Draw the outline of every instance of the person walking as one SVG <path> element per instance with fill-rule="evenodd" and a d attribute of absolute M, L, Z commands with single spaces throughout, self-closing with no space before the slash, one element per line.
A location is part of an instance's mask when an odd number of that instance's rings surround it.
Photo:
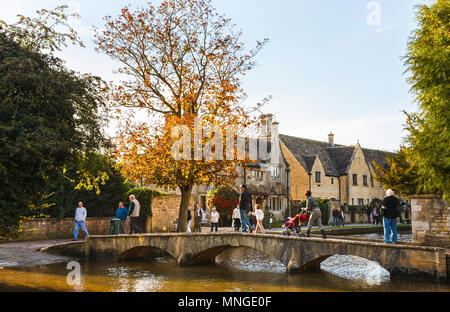
<path fill-rule="evenodd" d="M 119 202 L 119 205 L 116 211 L 116 218 L 120 220 L 120 232 L 121 234 L 125 234 L 126 232 L 126 223 L 128 216 L 128 210 L 125 206 L 124 208 L 123 202 Z"/>
<path fill-rule="evenodd" d="M 85 223 L 87 215 L 87 211 L 82 202 L 81 201 L 78 203 L 78 207 L 75 212 L 75 222 L 74 237 L 74 241 L 78 241 L 78 229 L 81 227 L 86 237 L 89 236 Z"/>
<path fill-rule="evenodd" d="M 319 226 L 322 233 L 323 238 L 326 238 L 325 228 L 324 227 L 321 220 L 322 214 L 320 210 L 319 204 L 315 198 L 312 195 L 311 191 L 307 191 L 305 194 L 307 198 L 306 207 L 307 208 L 301 208 L 306 211 L 311 211 L 311 215 L 308 223 L 307 230 L 307 237 L 310 237 L 310 233 L 313 225 L 316 224 Z"/>
<path fill-rule="evenodd" d="M 215 227 L 215 231 L 218 232 L 218 221 L 219 223 L 220 214 L 217 212 L 215 206 L 212 210 L 211 215 L 211 231 L 212 233 Z"/>
<path fill-rule="evenodd" d="M 387 245 L 390 241 L 391 231 L 392 233 L 392 243 L 397 245 L 397 218 L 400 216 L 398 211 L 400 203 L 398 198 L 395 197 L 394 191 L 390 189 L 386 191 L 386 197 L 381 201 L 382 207 L 382 211 L 384 230 L 384 240 Z"/>
<path fill-rule="evenodd" d="M 335 206 L 332 211 L 333 221 L 333 227 L 336 226 L 338 226 L 339 220 L 339 212 Z"/>
<path fill-rule="evenodd" d="M 143 233 L 143 231 L 141 227 L 137 224 L 139 219 L 140 211 L 140 204 L 138 200 L 136 199 L 135 195 L 131 195 L 129 196 L 130 204 L 129 213 L 130 229 L 129 233 L 130 235 L 134 233 Z"/>
<path fill-rule="evenodd" d="M 373 209 L 372 216 L 373 214 L 373 225 L 378 225 L 379 223 L 379 221 L 377 209 L 375 206 Z"/>
<path fill-rule="evenodd" d="M 239 232 L 241 224 L 241 215 L 239 207 L 236 207 L 233 212 L 232 216 L 234 224 L 234 228 L 235 232 Z"/>
<path fill-rule="evenodd" d="M 269 230 L 273 229 L 272 228 L 273 219 L 273 215 L 272 212 L 269 216 Z"/>
<path fill-rule="evenodd" d="M 369 205 L 368 207 L 367 205 L 366 210 L 366 211 L 368 222 L 368 224 L 371 224 L 372 210 Z"/>
<path fill-rule="evenodd" d="M 203 211 L 198 204 L 196 204 L 196 208 L 194 212 L 194 232 L 202 232 L 201 224 L 202 224 L 203 215 Z"/>
<path fill-rule="evenodd" d="M 241 216 L 241 220 L 242 232 L 246 233 L 251 229 L 251 225 L 248 219 L 248 215 L 250 211 L 251 211 L 253 206 L 252 203 L 252 196 L 250 192 L 245 184 L 242 184 L 240 187 L 241 195 L 240 193 L 239 204 L 240 212 Z"/>
<path fill-rule="evenodd" d="M 186 232 L 189 233 L 191 233 L 191 225 L 192 215 L 190 210 L 188 208 L 187 213 L 187 228 Z"/>
<path fill-rule="evenodd" d="M 338 211 L 339 212 L 339 216 L 338 214 L 339 220 L 338 218 L 339 224 L 340 226 L 345 227 L 344 220 L 345 222 L 345 216 L 344 212 L 340 207 Z"/>
<path fill-rule="evenodd" d="M 260 204 L 257 204 L 256 207 L 255 215 L 256 219 L 256 227 L 254 233 L 257 234 L 258 232 L 259 229 L 263 235 L 264 233 L 265 235 L 265 230 L 263 224 L 264 217 L 264 213 L 262 209 Z"/>

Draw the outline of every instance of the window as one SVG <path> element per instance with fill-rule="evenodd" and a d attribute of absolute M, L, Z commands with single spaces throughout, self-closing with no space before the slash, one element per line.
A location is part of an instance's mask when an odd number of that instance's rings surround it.
<path fill-rule="evenodd" d="M 358 205 L 359 207 L 363 207 L 364 205 L 364 199 L 359 198 L 358 201 Z"/>
<path fill-rule="evenodd" d="M 371 186 L 374 187 L 374 178 L 375 177 L 371 176 Z"/>
<path fill-rule="evenodd" d="M 334 178 L 331 178 L 331 183 L 333 186 L 334 182 Z"/>
<path fill-rule="evenodd" d="M 280 179 L 280 167 L 272 167 L 272 170 L 271 175 L 272 179 Z"/>
<path fill-rule="evenodd" d="M 354 198 L 352 198 L 351 201 L 352 202 L 352 206 L 354 206 Z"/>
<path fill-rule="evenodd" d="M 368 179 L 367 175 L 363 175 L 363 184 L 364 186 L 368 186 L 368 180 L 367 177 Z"/>
<path fill-rule="evenodd" d="M 281 211 L 283 208 L 283 199 L 281 198 L 271 197 L 269 200 L 269 206 L 271 211 Z"/>
<path fill-rule="evenodd" d="M 252 173 L 252 179 L 255 181 L 262 181 L 263 179 L 263 172 L 261 171 L 253 170 Z"/>
<path fill-rule="evenodd" d="M 353 185 L 358 185 L 358 181 L 357 174 L 353 174 L 352 178 L 353 176 Z"/>
<path fill-rule="evenodd" d="M 321 183 L 321 173 L 320 171 L 316 171 L 315 174 L 315 183 Z"/>

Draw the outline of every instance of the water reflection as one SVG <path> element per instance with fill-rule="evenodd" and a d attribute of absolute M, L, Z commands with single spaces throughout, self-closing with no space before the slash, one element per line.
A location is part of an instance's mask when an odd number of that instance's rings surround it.
<path fill-rule="evenodd" d="M 67 284 L 66 277 L 68 271 L 65 263 L 59 263 L 28 267 L 20 267 L 0 269 L 0 290 L 75 291 L 147 292 L 164 291 L 181 292 L 188 291 L 192 292 L 213 291 L 280 292 L 335 291 L 450 291 L 449 285 L 441 285 L 427 282 L 392 280 L 382 280 L 380 284 L 370 282 L 370 269 L 365 271 L 367 263 L 364 259 L 346 258 L 342 256 L 335 256 L 322 263 L 322 273 L 307 273 L 299 275 L 286 274 L 284 265 L 256 250 L 245 248 L 237 248 L 228 250 L 217 257 L 217 262 L 216 266 L 177 267 L 173 259 L 168 258 L 163 261 L 119 262 L 81 262 L 81 285 L 71 286 Z M 350 268 L 356 264 L 357 270 Z"/>

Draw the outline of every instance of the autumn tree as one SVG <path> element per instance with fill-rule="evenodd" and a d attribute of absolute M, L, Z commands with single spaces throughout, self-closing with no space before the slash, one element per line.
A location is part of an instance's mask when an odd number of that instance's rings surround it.
<path fill-rule="evenodd" d="M 223 143 L 216 131 L 209 131 L 207 127 L 213 125 L 216 130 L 232 125 L 240 130 L 252 124 L 251 111 L 258 107 L 247 107 L 243 102 L 245 95 L 241 86 L 242 77 L 255 66 L 254 58 L 266 42 L 258 42 L 254 49 L 246 50 L 242 41 L 242 33 L 236 30 L 230 20 L 216 12 L 209 0 L 163 0 L 159 6 L 150 4 L 134 10 L 125 6 L 117 18 L 106 17 L 105 29 L 96 35 L 99 50 L 121 63 L 118 73 L 127 74 L 130 79 L 112 90 L 112 101 L 120 108 L 142 109 L 149 112 L 156 124 L 134 123 L 127 119 L 121 129 L 118 156 L 127 175 L 133 180 L 180 189 L 182 196 L 179 215 L 179 231 L 186 231 L 187 209 L 193 186 L 197 184 L 218 184 L 230 182 L 237 164 L 236 160 L 199 157 L 198 151 L 208 147 L 213 154 L 221 152 Z M 173 148 L 182 133 L 189 143 L 178 151 L 185 157 L 174 159 Z M 195 120 L 200 118 L 203 124 L 196 130 L 204 135 L 200 137 L 201 146 L 194 144 L 194 135 L 187 135 L 196 131 Z M 178 127 L 180 136 L 172 136 L 172 131 Z M 227 138 L 236 138 L 230 134 Z"/>
<path fill-rule="evenodd" d="M 417 174 L 417 169 L 412 162 L 408 154 L 408 149 L 402 147 L 398 153 L 391 157 L 387 155 L 387 160 L 389 164 L 389 168 L 387 169 L 373 161 L 375 179 L 385 187 L 392 189 L 397 193 L 405 195 L 412 195 L 423 192 L 423 188 L 421 186 L 421 177 Z"/>

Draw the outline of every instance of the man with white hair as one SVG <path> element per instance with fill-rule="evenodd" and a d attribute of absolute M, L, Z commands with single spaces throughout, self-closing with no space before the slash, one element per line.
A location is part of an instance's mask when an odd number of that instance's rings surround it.
<path fill-rule="evenodd" d="M 129 213 L 130 226 L 130 230 L 129 234 L 138 233 L 143 233 L 143 231 L 141 227 L 137 225 L 138 219 L 139 219 L 140 209 L 140 204 L 138 200 L 136 199 L 135 195 L 130 195 L 129 198 L 130 202 Z"/>
<path fill-rule="evenodd" d="M 382 211 L 384 230 L 384 237 L 386 245 L 390 242 L 390 234 L 392 230 L 392 243 L 395 244 L 397 243 L 397 219 L 399 216 L 399 208 L 400 204 L 399 199 L 394 196 L 394 191 L 390 189 L 386 191 L 386 197 L 381 201 L 382 207 Z"/>

